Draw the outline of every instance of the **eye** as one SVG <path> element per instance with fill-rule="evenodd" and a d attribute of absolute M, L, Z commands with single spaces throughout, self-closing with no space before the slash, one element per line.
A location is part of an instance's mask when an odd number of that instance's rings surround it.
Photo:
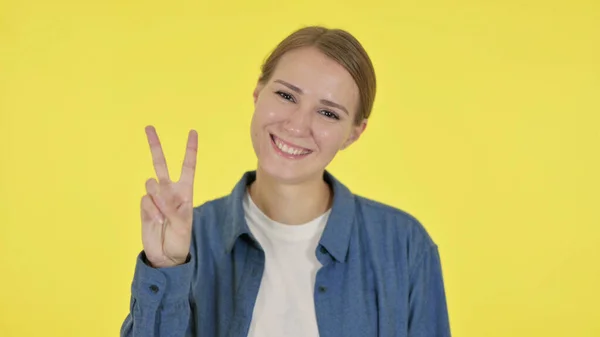
<path fill-rule="evenodd" d="M 334 119 L 339 120 L 339 116 L 336 114 L 330 111 L 326 110 L 321 110 L 320 113 L 326 117 Z"/>
<path fill-rule="evenodd" d="M 276 91 L 275 93 L 284 99 L 295 103 L 294 97 L 291 95 L 285 92 L 281 91 Z"/>

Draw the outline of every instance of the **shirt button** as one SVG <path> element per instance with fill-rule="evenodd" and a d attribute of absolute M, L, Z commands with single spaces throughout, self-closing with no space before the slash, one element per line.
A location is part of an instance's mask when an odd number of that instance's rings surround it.
<path fill-rule="evenodd" d="M 325 293 L 327 290 L 328 289 L 324 286 L 320 286 L 319 285 L 318 290 L 320 293 Z"/>
<path fill-rule="evenodd" d="M 159 287 L 155 285 L 152 285 L 148 288 L 152 291 L 150 292 L 157 293 L 158 293 L 159 289 Z"/>

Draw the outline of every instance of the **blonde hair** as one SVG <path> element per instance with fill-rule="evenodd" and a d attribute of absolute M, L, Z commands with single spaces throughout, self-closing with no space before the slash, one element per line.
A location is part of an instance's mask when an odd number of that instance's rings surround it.
<path fill-rule="evenodd" d="M 373 65 L 368 55 L 358 40 L 347 31 L 340 29 L 331 29 L 320 26 L 308 26 L 295 31 L 280 42 L 267 58 L 261 68 L 260 83 L 264 84 L 269 81 L 280 59 L 286 52 L 303 47 L 314 47 L 344 67 L 350 74 L 354 80 L 359 90 L 359 105 L 355 120 L 356 126 L 364 119 L 368 119 L 371 113 L 376 93 L 376 78 Z"/>

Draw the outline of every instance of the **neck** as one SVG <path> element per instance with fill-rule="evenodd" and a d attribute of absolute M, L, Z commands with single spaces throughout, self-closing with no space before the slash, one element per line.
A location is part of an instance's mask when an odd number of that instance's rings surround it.
<path fill-rule="evenodd" d="M 263 172 L 259 168 L 256 173 L 256 179 L 248 189 L 253 201 L 261 211 L 271 219 L 278 222 L 289 225 L 297 225 L 306 223 L 321 215 L 331 207 L 332 199 L 332 193 L 328 184 L 323 180 L 322 175 L 298 184 L 287 184 L 277 181 L 267 174 Z"/>

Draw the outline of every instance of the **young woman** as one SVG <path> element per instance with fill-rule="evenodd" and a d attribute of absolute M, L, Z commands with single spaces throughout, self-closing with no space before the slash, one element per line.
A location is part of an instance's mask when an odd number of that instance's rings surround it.
<path fill-rule="evenodd" d="M 257 170 L 245 172 L 230 194 L 195 207 L 192 200 L 197 150 L 197 133 L 190 132 L 180 181 L 171 181 L 158 137 L 153 127 L 146 128 L 157 178 L 148 180 L 141 205 L 143 251 L 138 256 L 132 287 L 130 311 L 122 326 L 121 337 L 180 337 L 187 336 L 210 337 L 377 337 L 448 337 L 450 332 L 442 273 L 437 247 L 421 224 L 406 212 L 354 194 L 325 169 L 338 152 L 358 140 L 365 129 L 375 96 L 376 81 L 372 63 L 359 42 L 346 31 L 321 27 L 307 27 L 294 32 L 279 44 L 265 62 L 253 95 L 255 108 L 251 126 L 251 138 L 258 161 Z"/>

